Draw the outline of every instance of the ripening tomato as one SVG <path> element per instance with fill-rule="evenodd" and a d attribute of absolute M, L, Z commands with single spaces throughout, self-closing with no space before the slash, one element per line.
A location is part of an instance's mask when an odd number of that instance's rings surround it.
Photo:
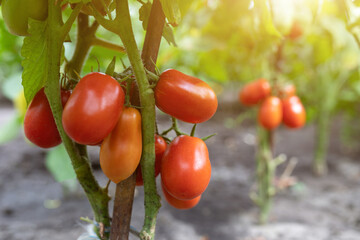
<path fill-rule="evenodd" d="M 100 152 L 100 166 L 105 175 L 113 182 L 118 183 L 123 180 L 124 180 L 133 174 L 139 164 L 141 158 L 142 150 L 141 116 L 139 111 L 134 108 L 124 108 L 124 109 L 114 130 L 106 137 L 101 145 Z"/>
<path fill-rule="evenodd" d="M 293 96 L 296 94 L 296 89 L 294 85 L 289 83 L 290 84 L 287 84 L 281 87 L 281 90 L 280 88 L 279 94 L 280 98 L 285 98 Z"/>
<path fill-rule="evenodd" d="M 297 21 L 294 21 L 289 33 L 288 36 L 291 40 L 294 40 L 298 38 L 303 35 L 303 28 L 301 24 Z"/>
<path fill-rule="evenodd" d="M 124 102 L 124 93 L 121 87 L 115 79 L 108 75 L 102 73 L 94 72 L 83 77 L 76 86 L 69 100 L 65 106 L 62 118 L 63 125 L 66 132 L 75 142 L 88 145 L 96 145 L 104 139 L 114 128 L 118 120 L 122 110 Z"/>
<path fill-rule="evenodd" d="M 207 147 L 203 140 L 195 137 L 182 135 L 175 138 L 169 145 L 165 152 L 162 160 L 161 175 L 162 182 L 167 192 L 177 199 L 184 200 L 194 199 L 203 193 L 208 185 L 211 177 L 211 165 Z"/>
<path fill-rule="evenodd" d="M 191 123 L 200 123 L 209 120 L 216 112 L 218 104 L 216 94 L 207 83 L 197 78 L 185 74 L 173 69 L 169 69 L 162 73 L 155 89 L 155 98 L 157 107 L 164 112 L 180 120 Z"/>
<path fill-rule="evenodd" d="M 198 196 L 193 199 L 187 200 L 181 200 L 174 197 L 170 195 L 162 185 L 162 188 L 165 198 L 170 205 L 178 209 L 182 209 L 183 210 L 192 208 L 196 206 L 199 202 L 201 198 L 201 195 Z"/>
<path fill-rule="evenodd" d="M 268 96 L 271 92 L 271 88 L 270 84 L 266 79 L 262 78 L 247 84 L 243 87 L 239 94 L 239 101 L 243 104 L 247 106 L 249 106 L 257 104 Z"/>
<path fill-rule="evenodd" d="M 31 0 L 33 1 L 25 0 L 3 0 L 1 5 L 2 15 L 5 23 L 10 33 L 20 36 L 24 36 L 28 35 L 28 19 L 31 18 L 39 21 L 43 21 L 47 18 L 48 10 L 48 0 Z"/>
<path fill-rule="evenodd" d="M 161 170 L 161 163 L 163 155 L 166 149 L 167 145 L 166 141 L 160 136 L 156 134 L 155 135 L 155 176 L 156 178 L 159 174 Z M 143 184 L 143 179 L 141 169 L 141 165 L 139 165 L 136 171 L 137 171 L 136 180 L 136 185 L 138 186 L 142 186 Z"/>
<path fill-rule="evenodd" d="M 283 112 L 283 121 L 286 126 L 290 128 L 299 128 L 303 126 L 305 124 L 306 120 L 306 114 L 305 109 L 301 102 L 301 100 L 296 96 L 292 96 L 282 100 Z"/>
<path fill-rule="evenodd" d="M 26 112 L 24 120 L 24 129 L 25 135 L 31 142 L 40 147 L 45 148 L 50 148 L 56 146 L 61 143 L 61 139 L 49 104 L 44 91 L 43 87 L 35 96 Z M 61 97 L 62 105 L 64 106 L 68 99 L 70 95 L 70 91 L 61 91 Z"/>
<path fill-rule="evenodd" d="M 261 105 L 259 112 L 258 118 L 261 125 L 265 128 L 270 130 L 276 128 L 281 122 L 283 117 L 281 100 L 279 98 L 274 96 L 270 96 L 265 99 L 265 100 Z"/>

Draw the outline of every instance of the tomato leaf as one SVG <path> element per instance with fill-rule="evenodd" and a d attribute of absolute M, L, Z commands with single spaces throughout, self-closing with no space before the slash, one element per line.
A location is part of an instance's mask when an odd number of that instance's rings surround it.
<path fill-rule="evenodd" d="M 149 2 L 147 2 L 140 7 L 139 12 L 139 20 L 142 21 L 142 25 L 144 30 L 146 30 L 151 10 L 152 4 Z"/>
<path fill-rule="evenodd" d="M 174 35 L 173 30 L 168 24 L 165 24 L 164 26 L 163 33 L 164 34 L 162 34 L 165 39 L 168 43 L 170 45 L 172 44 L 176 47 L 177 46 Z"/>
<path fill-rule="evenodd" d="M 112 60 L 108 66 L 105 72 L 107 75 L 113 76 L 115 69 L 116 59 L 115 55 Z"/>
<path fill-rule="evenodd" d="M 17 115 L 16 116 L 11 119 L 11 120 L 4 124 L 0 127 L 0 144 L 2 144 L 10 141 L 16 138 L 17 137 L 22 126 L 22 117 L 21 117 Z"/>
<path fill-rule="evenodd" d="M 272 36 L 278 37 L 282 37 L 281 33 L 278 31 L 273 22 L 272 15 L 270 7 L 270 3 L 269 0 L 260 0 L 258 1 L 254 1 L 255 7 L 259 12 L 259 16 L 261 23 L 262 27 L 265 31 L 268 34 Z"/>
<path fill-rule="evenodd" d="M 164 13 L 169 23 L 173 26 L 177 26 L 179 23 L 181 19 L 181 13 L 178 0 L 160 0 Z"/>
<path fill-rule="evenodd" d="M 52 149 L 47 153 L 46 158 L 46 166 L 53 176 L 56 181 L 61 182 L 67 180 L 76 178 L 76 175 L 73 169 L 70 158 L 69 157 L 63 144 L 60 145 Z"/>
<path fill-rule="evenodd" d="M 24 40 L 23 46 L 21 50 L 21 54 L 23 57 L 22 65 L 24 69 L 22 75 L 22 84 L 24 88 L 24 92 L 27 103 L 29 104 L 35 95 L 45 84 L 46 68 L 45 69 L 47 58 L 47 46 L 45 32 L 46 34 L 46 22 L 42 22 L 29 19 L 29 30 L 30 36 L 27 36 Z"/>

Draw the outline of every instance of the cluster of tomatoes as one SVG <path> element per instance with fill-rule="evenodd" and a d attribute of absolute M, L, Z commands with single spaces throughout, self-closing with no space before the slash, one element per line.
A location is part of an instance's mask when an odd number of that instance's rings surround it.
<path fill-rule="evenodd" d="M 85 145 L 100 145 L 100 163 L 102 171 L 112 181 L 117 183 L 129 177 L 136 171 L 136 184 L 142 186 L 143 182 L 140 162 L 142 151 L 142 136 L 141 113 L 135 108 L 124 106 L 125 95 L 121 86 L 112 76 L 96 72 L 86 75 L 78 82 L 72 92 L 61 90 L 61 97 L 63 108 L 62 121 L 65 132 L 74 142 Z M 155 151 L 156 155 L 155 170 L 156 177 L 161 171 L 162 181 L 162 188 L 167 201 L 173 206 L 180 209 L 189 209 L 198 203 L 210 180 L 211 174 L 211 166 L 207 147 L 202 139 L 186 135 L 179 135 L 168 144 L 161 135 L 155 135 Z M 157 107 L 169 115 L 189 123 L 200 123 L 209 119 L 215 114 L 217 107 L 217 97 L 209 85 L 197 78 L 186 75 L 178 71 L 170 69 L 162 73 L 154 90 Z M 33 143 L 42 148 L 54 147 L 62 142 L 54 120 L 49 104 L 43 88 L 36 94 L 25 115 L 24 128 L 26 137 Z"/>
<path fill-rule="evenodd" d="M 285 85 L 278 90 L 278 96 L 273 96 L 270 84 L 266 79 L 261 78 L 246 85 L 242 89 L 239 94 L 239 99 L 242 104 L 248 106 L 260 104 L 260 107 L 258 115 L 258 121 L 263 127 L 269 130 L 275 129 L 277 127 L 283 122 L 288 128 L 300 128 L 306 123 L 306 114 L 304 106 L 298 96 L 296 96 L 296 88 L 292 85 Z"/>

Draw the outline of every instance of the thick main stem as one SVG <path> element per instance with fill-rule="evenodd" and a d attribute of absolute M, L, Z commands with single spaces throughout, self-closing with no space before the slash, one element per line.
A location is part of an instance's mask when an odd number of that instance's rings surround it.
<path fill-rule="evenodd" d="M 107 227 L 110 225 L 110 221 L 108 213 L 108 204 L 109 198 L 106 191 L 99 186 L 94 176 L 89 162 L 87 157 L 86 148 L 75 144 L 72 141 L 66 134 L 62 125 L 62 105 L 60 99 L 60 86 L 59 82 L 60 74 L 60 58 L 64 39 L 58 37 L 62 36 L 61 29 L 61 9 L 59 5 L 55 5 L 53 1 L 49 1 L 48 7 L 49 11 L 47 37 L 47 48 L 48 65 L 46 66 L 47 70 L 47 80 L 45 87 L 45 92 L 49 101 L 57 127 L 63 142 L 72 162 L 72 164 L 78 179 L 85 192 L 93 210 L 94 211 L 95 219 L 98 223 Z"/>

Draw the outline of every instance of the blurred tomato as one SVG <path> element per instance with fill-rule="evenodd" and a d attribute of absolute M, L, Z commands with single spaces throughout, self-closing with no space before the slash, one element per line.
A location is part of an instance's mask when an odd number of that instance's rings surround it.
<path fill-rule="evenodd" d="M 247 106 L 249 106 L 257 104 L 268 96 L 271 92 L 271 87 L 269 83 L 266 79 L 262 78 L 252 82 L 245 85 L 239 93 L 239 101 L 243 104 Z"/>
<path fill-rule="evenodd" d="M 259 111 L 258 119 L 261 125 L 265 128 L 270 130 L 276 128 L 281 122 L 283 117 L 281 100 L 277 97 L 273 96 L 269 96 L 265 100 L 261 105 Z"/>
<path fill-rule="evenodd" d="M 305 124 L 306 120 L 306 114 L 305 109 L 302 104 L 300 99 L 296 96 L 292 96 L 286 98 L 282 100 L 283 112 L 283 121 L 286 126 L 290 128 L 299 128 L 303 126 Z"/>

